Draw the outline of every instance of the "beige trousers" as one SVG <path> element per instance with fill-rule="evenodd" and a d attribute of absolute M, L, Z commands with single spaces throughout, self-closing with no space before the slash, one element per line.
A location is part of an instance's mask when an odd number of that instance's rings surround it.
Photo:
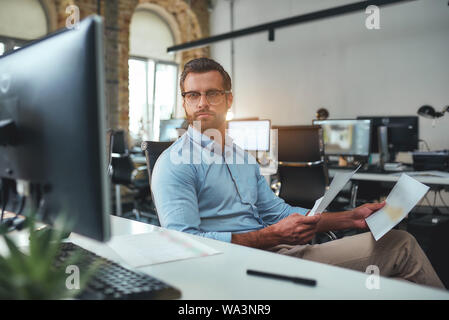
<path fill-rule="evenodd" d="M 445 288 L 425 254 L 414 237 L 407 232 L 399 230 L 392 230 L 376 242 L 370 232 L 346 237 L 321 244 L 309 245 L 278 245 L 268 250 L 286 255 L 347 268 L 364 272 L 369 265 L 376 265 L 379 269 L 380 275 L 390 277 L 400 278 L 420 284 L 441 288 Z"/>

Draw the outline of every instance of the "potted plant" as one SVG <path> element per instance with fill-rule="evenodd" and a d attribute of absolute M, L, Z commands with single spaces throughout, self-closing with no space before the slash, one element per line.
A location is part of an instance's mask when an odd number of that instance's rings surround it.
<path fill-rule="evenodd" d="M 4 241 L 10 253 L 4 255 L 0 254 L 0 299 L 63 299 L 72 298 L 81 292 L 89 277 L 94 272 L 95 266 L 80 274 L 77 264 L 82 261 L 80 253 L 73 254 L 65 261 L 59 261 L 60 247 L 67 234 L 66 223 L 57 228 L 36 228 L 34 214 L 26 218 L 23 232 L 29 232 L 29 243 L 28 250 L 21 250 L 15 241 L 9 236 L 5 226 L 0 231 L 0 236 Z"/>

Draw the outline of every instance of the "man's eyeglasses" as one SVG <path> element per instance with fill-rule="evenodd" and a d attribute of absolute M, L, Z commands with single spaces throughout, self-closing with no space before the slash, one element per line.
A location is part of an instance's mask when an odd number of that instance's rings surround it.
<path fill-rule="evenodd" d="M 209 90 L 208 92 L 202 93 L 194 91 L 184 92 L 182 94 L 183 98 L 184 98 L 188 105 L 193 107 L 198 105 L 199 102 L 202 94 L 205 94 L 207 102 L 212 105 L 217 105 L 222 103 L 224 100 L 224 95 L 230 93 L 231 93 L 231 91 L 223 90 Z"/>

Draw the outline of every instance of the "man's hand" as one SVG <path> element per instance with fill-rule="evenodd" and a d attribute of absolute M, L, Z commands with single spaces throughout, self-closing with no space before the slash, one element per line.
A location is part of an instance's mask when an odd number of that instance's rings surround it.
<path fill-rule="evenodd" d="M 370 203 L 364 204 L 352 210 L 352 217 L 354 225 L 354 228 L 363 229 L 369 228 L 368 227 L 365 220 L 365 219 L 372 214 L 378 210 L 384 207 L 386 203 L 382 202 L 383 203 Z"/>
<path fill-rule="evenodd" d="M 271 226 L 273 233 L 279 237 L 279 243 L 290 244 L 305 244 L 309 242 L 314 236 L 317 231 L 317 225 L 321 218 L 320 214 L 309 217 L 305 216 L 295 213 L 283 219 L 277 223 Z"/>
<path fill-rule="evenodd" d="M 256 248 L 266 249 L 281 244 L 306 244 L 311 240 L 317 231 L 317 225 L 321 218 L 320 214 L 309 217 L 294 213 L 274 224 L 260 230 L 250 232 L 237 234 L 237 233 L 232 234 L 231 242 L 235 244 L 243 245 Z"/>

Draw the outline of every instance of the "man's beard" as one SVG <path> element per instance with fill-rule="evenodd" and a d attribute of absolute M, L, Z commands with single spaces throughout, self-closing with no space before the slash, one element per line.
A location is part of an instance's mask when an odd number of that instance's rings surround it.
<path fill-rule="evenodd" d="M 186 114 L 189 125 L 194 126 L 194 121 L 195 123 L 196 121 L 195 126 L 197 129 L 202 129 L 199 131 L 203 132 L 208 129 L 217 129 L 221 127 L 225 121 L 226 120 L 226 116 L 222 114 L 218 114 L 214 112 L 206 111 L 200 111 L 202 112 L 197 112 L 192 115 Z M 209 119 L 198 119 L 198 114 L 202 114 L 206 113 L 210 115 L 212 117 Z M 197 128 L 197 127 L 199 123 L 201 124 L 201 128 Z"/>

